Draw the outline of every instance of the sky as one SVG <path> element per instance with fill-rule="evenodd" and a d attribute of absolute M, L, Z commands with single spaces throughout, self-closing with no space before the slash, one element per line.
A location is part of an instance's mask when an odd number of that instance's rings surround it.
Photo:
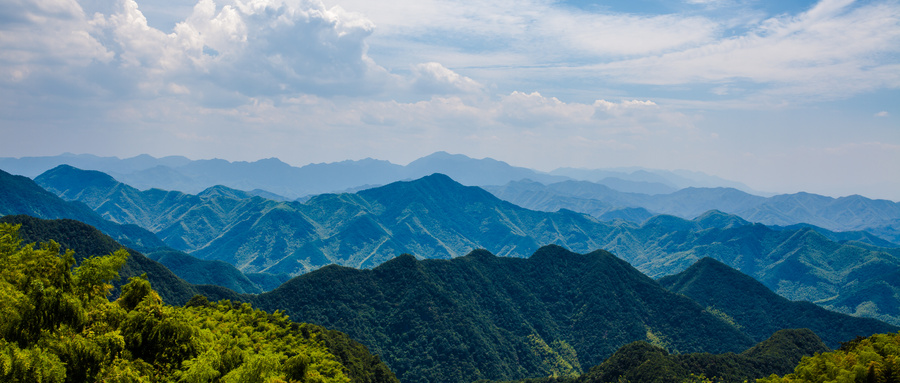
<path fill-rule="evenodd" d="M 68 152 L 127 158 L 140 154 L 249 161 L 275 157 L 295 166 L 369 157 L 404 164 L 439 150 L 547 171 L 560 167 L 596 168 L 629 167 L 694 170 L 740 182 L 760 191 L 783 193 L 805 191 L 837 197 L 854 194 L 900 201 L 900 1 L 896 0 L 659 0 L 601 1 L 497 0 L 488 2 L 468 0 L 4 0 L 0 8 L 0 157 L 47 156 Z"/>

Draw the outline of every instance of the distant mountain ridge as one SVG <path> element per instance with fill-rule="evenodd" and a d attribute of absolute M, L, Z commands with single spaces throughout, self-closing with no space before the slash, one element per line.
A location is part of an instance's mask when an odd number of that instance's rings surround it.
<path fill-rule="evenodd" d="M 807 193 L 788 194 L 764 197 L 742 184 L 697 172 L 679 170 L 667 171 L 637 168 L 605 169 L 579 169 L 563 168 L 547 173 L 510 165 L 490 158 L 474 159 L 464 155 L 437 152 L 403 166 L 371 158 L 293 167 L 273 157 L 252 162 L 231 162 L 219 159 L 194 161 L 180 156 L 157 158 L 146 155 L 125 159 L 70 154 L 48 157 L 0 158 L 0 169 L 33 177 L 62 163 L 83 169 L 102 171 L 139 190 L 158 189 L 196 194 L 213 186 L 222 185 L 277 201 L 296 200 L 307 201 L 312 195 L 335 192 L 352 192 L 404 180 L 418 179 L 433 173 L 442 173 L 465 185 L 484 187 L 500 198 L 533 210 L 552 211 L 563 209 L 589 214 L 602 219 L 628 219 L 640 224 L 645 215 L 619 214 L 627 209 L 645 209 L 652 214 L 669 214 L 689 219 L 713 209 L 739 215 L 749 221 L 780 226 L 810 224 L 833 231 L 867 231 L 900 247 L 900 202 L 874 200 L 859 196 L 833 198 Z"/>
<path fill-rule="evenodd" d="M 222 185 L 241 190 L 260 190 L 290 199 L 329 192 L 356 190 L 362 185 L 374 186 L 423 177 L 433 173 L 447 174 L 459 182 L 470 186 L 501 185 L 513 181 L 528 179 L 544 183 L 551 183 L 574 179 L 582 179 L 606 184 L 618 190 L 651 194 L 667 193 L 686 187 L 727 186 L 752 191 L 744 185 L 694 172 L 657 170 L 601 171 L 602 177 L 592 177 L 590 171 L 568 170 L 562 169 L 549 173 L 514 166 L 490 158 L 474 159 L 464 155 L 437 152 L 416 160 L 404 166 L 370 158 L 329 163 L 310 164 L 300 167 L 291 166 L 275 158 L 264 159 L 252 162 L 213 160 L 192 160 L 179 156 L 155 158 L 146 154 L 126 159 L 68 154 L 46 157 L 0 158 L 0 169 L 33 178 L 59 165 L 68 165 L 82 169 L 102 171 L 125 183 L 142 190 L 157 188 L 195 194 L 212 186 Z M 579 178 L 586 173 L 588 178 Z"/>
<path fill-rule="evenodd" d="M 304 203 L 274 201 L 219 187 L 197 196 L 156 190 L 142 191 L 94 175 L 84 178 L 98 180 L 95 186 L 67 180 L 84 171 L 64 166 L 45 173 L 36 180 L 61 195 L 75 196 L 108 219 L 141 225 L 157 233 L 169 245 L 199 258 L 226 261 L 246 272 L 300 273 L 333 263 L 354 267 L 373 267 L 406 252 L 425 258 L 455 258 L 482 247 L 500 256 L 524 257 L 545 244 L 557 244 L 578 252 L 589 252 L 599 248 L 609 250 L 654 278 L 679 272 L 703 257 L 713 257 L 757 279 L 769 288 L 790 299 L 817 301 L 834 310 L 876 317 L 900 324 L 900 315 L 890 314 L 900 303 L 897 295 L 887 294 L 900 288 L 900 282 L 889 277 L 900 268 L 900 249 L 884 248 L 851 240 L 840 244 L 812 229 L 778 230 L 713 210 L 691 221 L 668 215 L 655 216 L 639 225 L 623 221 L 607 222 L 565 209 L 552 213 L 528 210 L 499 199 L 480 188 L 464 186 L 439 173 L 413 181 L 396 183 L 351 194 L 328 194 L 316 196 Z M 868 299 L 856 289 L 874 277 L 882 282 L 877 288 L 885 293 Z M 842 301 L 842 293 L 856 291 L 856 298 Z"/>
<path fill-rule="evenodd" d="M 717 210 L 737 215 L 749 221 L 778 226 L 788 226 L 800 224 L 814 225 L 832 231 L 866 231 L 896 246 L 900 246 L 900 203 L 886 200 L 873 200 L 858 195 L 836 198 L 804 193 L 778 195 L 766 198 L 754 195 L 732 188 L 685 188 L 669 194 L 652 195 L 637 193 L 625 193 L 605 186 L 584 181 L 567 181 L 545 185 L 537 182 L 525 180 L 512 182 L 501 186 L 485 186 L 484 188 L 500 198 L 530 209 L 543 211 L 572 210 L 598 217 L 625 208 L 642 208 L 653 214 L 669 214 L 689 219 L 711 210 Z"/>

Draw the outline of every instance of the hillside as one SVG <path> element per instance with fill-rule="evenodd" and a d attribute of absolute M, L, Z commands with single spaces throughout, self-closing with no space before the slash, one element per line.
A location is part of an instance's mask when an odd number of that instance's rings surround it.
<path fill-rule="evenodd" d="M 758 381 L 762 383 L 814 383 L 837 382 L 896 382 L 900 376 L 900 333 L 889 333 L 887 334 L 878 334 L 865 338 L 856 339 L 843 345 L 840 349 L 831 352 L 819 354 L 809 358 L 805 358 L 794 368 L 792 373 L 780 377 L 774 375 Z"/>
<path fill-rule="evenodd" d="M 748 337 L 685 297 L 670 293 L 623 261 L 606 252 L 598 251 L 582 255 L 569 252 L 558 246 L 546 246 L 525 259 L 497 257 L 482 249 L 452 260 L 417 260 L 409 255 L 403 255 L 370 270 L 360 270 L 337 266 L 330 266 L 299 276 L 270 292 L 259 295 L 253 304 L 266 310 L 280 309 L 295 319 L 318 324 L 345 332 L 381 356 L 402 381 L 429 382 L 457 382 L 478 379 L 505 379 L 577 373 L 587 366 L 598 364 L 622 345 L 638 340 L 652 341 L 680 352 L 712 352 L 741 351 L 754 344 Z"/>
<path fill-rule="evenodd" d="M 622 347 L 602 364 L 592 367 L 590 371 L 578 377 L 555 377 L 539 379 L 529 379 L 520 383 L 600 383 L 623 382 L 673 383 L 696 382 L 741 382 L 752 381 L 775 374 L 784 374 L 792 371 L 802 358 L 829 350 L 813 332 L 807 329 L 795 329 L 791 330 L 780 330 L 767 339 L 740 353 L 711 354 L 707 353 L 671 354 L 664 349 L 641 341 L 631 343 Z"/>
<path fill-rule="evenodd" d="M 829 347 L 834 348 L 856 336 L 899 331 L 900 328 L 873 319 L 853 317 L 826 310 L 811 303 L 790 301 L 776 294 L 754 279 L 720 262 L 710 258 L 703 258 L 683 272 L 657 280 L 661 285 L 669 290 L 689 297 L 711 312 L 715 312 L 739 325 L 740 329 L 756 341 L 762 341 L 777 330 L 795 328 L 807 328 L 818 334 Z"/>

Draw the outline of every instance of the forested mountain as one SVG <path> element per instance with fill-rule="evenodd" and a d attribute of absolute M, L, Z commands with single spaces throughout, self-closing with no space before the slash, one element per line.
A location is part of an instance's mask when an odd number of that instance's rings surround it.
<path fill-rule="evenodd" d="M 770 225 L 787 226 L 798 224 L 812 225 L 835 231 L 867 231 L 896 246 L 900 246 L 900 203 L 884 200 L 873 200 L 858 195 L 834 198 L 807 193 L 785 194 L 767 198 L 754 195 L 732 188 L 685 188 L 672 193 L 654 195 L 622 192 L 606 186 L 584 181 L 569 181 L 547 184 L 527 181 L 514 181 L 502 186 L 485 186 L 484 188 L 500 198 L 526 208 L 543 211 L 571 210 L 600 217 L 609 212 L 625 208 L 643 208 L 655 214 L 668 214 L 690 219 L 711 210 L 717 210 L 737 215 L 749 221 Z M 641 223 L 640 217 L 632 222 Z M 877 243 L 882 246 L 888 243 Z"/>
<path fill-rule="evenodd" d="M 658 279 L 659 284 L 671 291 L 691 298 L 709 311 L 720 315 L 727 320 L 739 325 L 740 329 L 755 341 L 762 341 L 778 330 L 797 328 L 808 328 L 818 335 L 830 348 L 836 348 L 841 344 L 863 333 L 886 333 L 900 330 L 897 326 L 867 318 L 858 318 L 826 310 L 809 302 L 788 300 L 776 294 L 754 279 L 712 258 L 703 258 L 683 272 Z"/>
<path fill-rule="evenodd" d="M 793 372 L 782 377 L 772 376 L 759 380 L 760 383 L 792 383 L 861 382 L 880 382 L 891 383 L 900 381 L 900 333 L 875 334 L 867 338 L 856 339 L 843 345 L 840 349 L 831 352 L 819 354 L 809 358 L 805 358 L 794 368 Z"/>
<path fill-rule="evenodd" d="M 638 340 L 646 340 L 678 352 L 710 352 L 741 351 L 753 345 L 753 341 L 734 326 L 707 311 L 686 297 L 672 293 L 610 253 L 598 251 L 583 255 L 572 253 L 558 246 L 546 246 L 525 259 L 497 257 L 482 249 L 451 260 L 418 260 L 405 254 L 368 271 L 338 266 L 330 266 L 299 276 L 270 292 L 259 295 L 253 305 L 268 310 L 281 309 L 293 319 L 318 324 L 345 332 L 381 356 L 403 382 L 458 382 L 479 379 L 505 379 L 577 373 L 589 366 L 598 364 L 623 345 Z"/>
<path fill-rule="evenodd" d="M 607 249 L 654 278 L 679 272 L 705 257 L 711 257 L 752 276 L 782 296 L 795 300 L 822 301 L 829 309 L 877 317 L 900 325 L 900 317 L 892 313 L 900 302 L 894 293 L 900 282 L 889 277 L 900 268 L 900 249 L 875 247 L 856 241 L 838 243 L 806 226 L 795 230 L 752 224 L 736 216 L 713 211 L 691 220 L 666 215 L 656 216 L 639 225 L 622 222 L 603 222 L 586 215 L 564 210 L 551 213 L 525 209 L 501 200 L 480 188 L 463 186 L 443 175 L 432 175 L 415 181 L 395 183 L 350 194 L 329 194 L 317 196 L 304 203 L 272 201 L 223 187 L 214 187 L 198 195 L 153 190 L 141 192 L 100 173 L 84 171 L 64 166 L 47 172 L 37 179 L 43 186 L 69 198 L 77 198 L 110 220 L 137 224 L 155 231 L 169 245 L 199 258 L 224 260 L 245 272 L 298 273 L 333 263 L 354 267 L 371 267 L 406 252 L 424 258 L 452 258 L 481 247 L 501 256 L 525 257 L 544 244 L 557 244 L 577 252 Z M 867 297 L 858 293 L 860 286 L 872 279 L 883 281 L 873 290 L 885 294 Z M 856 294 L 854 299 L 842 299 L 845 291 Z"/>
<path fill-rule="evenodd" d="M 645 383 L 709 383 L 713 382 L 734 383 L 745 382 L 767 377 L 773 374 L 785 374 L 792 371 L 803 357 L 812 356 L 818 353 L 830 351 L 814 333 L 807 329 L 779 330 L 769 338 L 738 354 L 734 353 L 715 354 L 705 353 L 671 354 L 663 348 L 641 341 L 635 342 L 624 346 L 600 365 L 592 367 L 590 371 L 578 377 L 553 377 L 523 380 L 519 383 L 618 383 L 622 382 Z"/>
<path fill-rule="evenodd" d="M 0 292 L 0 380 L 7 382 L 144 382 L 171 381 L 196 382 L 277 382 L 390 383 L 398 380 L 379 359 L 344 334 L 313 325 L 294 323 L 282 315 L 253 310 L 249 304 L 235 305 L 226 300 L 213 305 L 199 295 L 183 307 L 165 305 L 147 280 L 135 277 L 122 287 L 120 297 L 111 303 L 107 298 L 112 285 L 108 283 L 119 278 L 118 270 L 126 261 L 128 254 L 124 249 L 105 255 L 82 256 L 77 263 L 70 252 L 62 252 L 56 243 L 46 243 L 36 248 L 19 241 L 16 226 L 3 223 L 0 227 Z"/>

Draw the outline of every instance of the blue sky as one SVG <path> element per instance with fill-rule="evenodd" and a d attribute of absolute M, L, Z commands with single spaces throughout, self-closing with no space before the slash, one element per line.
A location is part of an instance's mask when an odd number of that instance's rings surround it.
<path fill-rule="evenodd" d="M 600 168 L 629 166 L 696 170 L 745 183 L 757 190 L 786 193 L 804 191 L 836 196 L 855 194 L 900 201 L 900 2 L 894 0 L 755 1 L 751 0 L 587 1 L 359 0 L 11 0 L 0 5 L 0 156 L 43 156 L 68 152 L 127 157 L 142 154 L 249 160 L 276 157 L 294 165 L 371 157 L 402 164 L 439 150 L 549 171 L 558 167 Z"/>

